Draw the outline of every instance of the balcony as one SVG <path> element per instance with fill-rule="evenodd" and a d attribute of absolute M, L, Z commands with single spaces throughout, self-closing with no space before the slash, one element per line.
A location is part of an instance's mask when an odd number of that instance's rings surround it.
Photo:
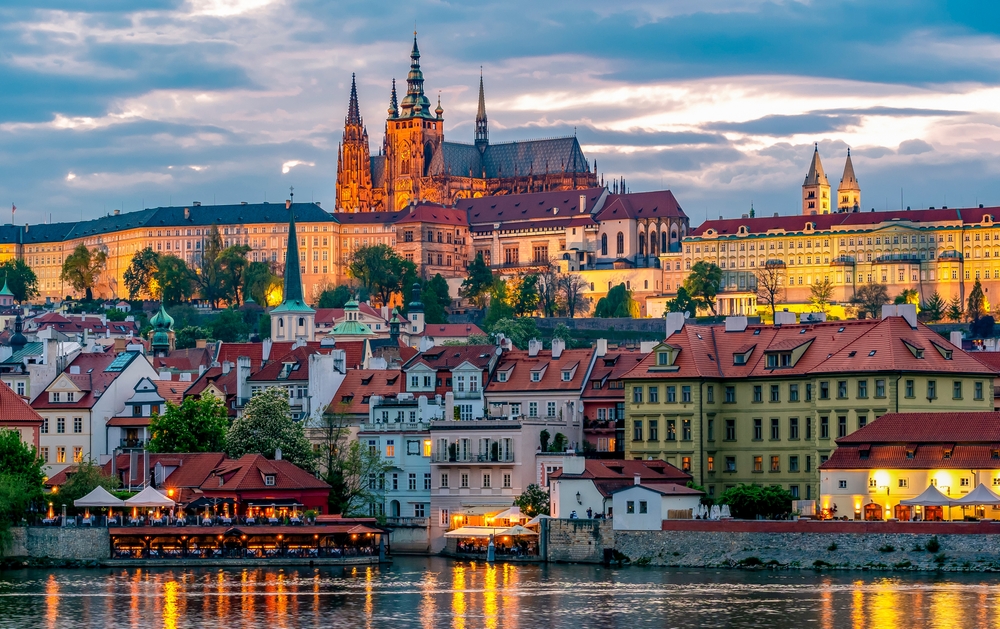
<path fill-rule="evenodd" d="M 459 391 L 453 390 L 454 400 L 482 400 L 482 390 L 470 391 Z"/>
<path fill-rule="evenodd" d="M 429 518 L 423 517 L 386 517 L 386 525 L 389 526 L 421 528 L 427 528 L 429 525 Z"/>
<path fill-rule="evenodd" d="M 142 439 L 121 439 L 120 444 L 120 448 L 125 449 L 140 449 L 146 447 L 146 441 Z"/>
<path fill-rule="evenodd" d="M 425 432 L 430 430 L 430 424 L 426 422 L 417 422 L 413 423 L 407 422 L 394 422 L 393 421 L 380 423 L 363 423 L 359 428 L 359 434 L 363 433 L 384 432 Z"/>
<path fill-rule="evenodd" d="M 844 256 L 835 257 L 831 262 L 831 266 L 854 266 L 856 263 L 854 256 Z"/>
<path fill-rule="evenodd" d="M 431 463 L 468 463 L 473 464 L 514 463 L 514 458 L 513 452 L 490 454 L 477 454 L 454 452 L 433 452 Z"/>

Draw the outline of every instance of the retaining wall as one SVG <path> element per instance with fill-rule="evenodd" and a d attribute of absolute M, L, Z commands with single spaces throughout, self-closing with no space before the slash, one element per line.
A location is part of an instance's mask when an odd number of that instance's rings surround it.
<path fill-rule="evenodd" d="M 546 560 L 554 562 L 592 563 L 601 563 L 604 559 L 604 548 L 612 548 L 614 539 L 611 520 L 573 519 L 545 519 L 543 523 L 543 534 L 547 536 L 543 546 Z"/>
<path fill-rule="evenodd" d="M 110 558 L 110 540 L 108 530 L 104 528 L 19 527 L 11 528 L 12 544 L 5 554 L 11 557 L 26 557 L 74 560 L 102 560 Z"/>

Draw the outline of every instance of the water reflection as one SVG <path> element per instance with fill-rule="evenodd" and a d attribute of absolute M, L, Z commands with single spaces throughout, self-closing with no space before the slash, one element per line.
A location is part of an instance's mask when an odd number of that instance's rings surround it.
<path fill-rule="evenodd" d="M 144 629 L 196 626 L 392 628 L 418 626 L 427 629 L 517 629 L 536 626 L 553 628 L 666 626 L 677 627 L 762 627 L 778 629 L 814 625 L 824 629 L 916 627 L 1000 627 L 1000 601 L 993 580 L 976 575 L 894 575 L 889 577 L 866 573 L 750 572 L 708 570 L 609 569 L 593 566 L 455 563 L 440 559 L 398 558 L 393 566 L 345 568 L 324 567 L 228 569 L 19 572 L 0 573 L 0 628 L 117 626 Z"/>

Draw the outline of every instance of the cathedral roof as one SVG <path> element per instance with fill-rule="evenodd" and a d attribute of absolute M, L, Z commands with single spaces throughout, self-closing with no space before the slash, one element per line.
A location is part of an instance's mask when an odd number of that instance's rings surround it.
<path fill-rule="evenodd" d="M 428 175 L 470 176 L 475 177 L 498 178 L 559 173 L 589 173 L 589 164 L 576 137 L 520 141 L 487 145 L 481 153 L 477 146 L 451 142 L 443 142 L 433 155 L 428 170 Z"/>
<path fill-rule="evenodd" d="M 838 190 L 842 191 L 847 190 L 860 190 L 858 182 L 857 183 L 849 148 L 845 164 L 844 172 Z"/>
<path fill-rule="evenodd" d="M 818 151 L 818 146 L 815 147 L 810 169 L 806 177 L 803 185 L 829 185 L 829 182 L 822 165 Z"/>
<path fill-rule="evenodd" d="M 384 187 L 385 183 L 385 155 L 370 156 L 370 165 L 372 186 L 376 188 Z"/>

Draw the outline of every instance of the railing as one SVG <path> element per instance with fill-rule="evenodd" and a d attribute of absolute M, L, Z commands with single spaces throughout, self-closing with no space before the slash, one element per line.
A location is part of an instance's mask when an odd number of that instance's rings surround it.
<path fill-rule="evenodd" d="M 899 254 L 885 254 L 876 256 L 874 260 L 876 263 L 897 262 L 921 263 L 922 261 L 919 255 L 911 253 Z"/>
<path fill-rule="evenodd" d="M 454 399 L 459 400 L 482 399 L 482 390 L 470 391 L 457 391 L 453 390 Z"/>
<path fill-rule="evenodd" d="M 430 431 L 430 424 L 425 422 L 409 423 L 389 421 L 390 422 L 374 423 L 366 422 L 360 426 L 359 433 L 376 432 L 407 432 Z"/>
<path fill-rule="evenodd" d="M 429 523 L 429 518 L 423 517 L 386 517 L 386 524 L 389 526 L 424 527 L 428 527 Z"/>
<path fill-rule="evenodd" d="M 139 439 L 122 439 L 120 443 L 120 448 L 144 448 L 146 443 L 145 440 Z"/>
<path fill-rule="evenodd" d="M 464 454 L 459 452 L 454 453 L 448 452 L 433 452 L 431 461 L 437 463 L 453 462 L 460 463 L 507 463 L 514 462 L 514 456 L 513 452 L 494 454 L 474 454 L 468 453 Z"/>
<path fill-rule="evenodd" d="M 855 258 L 852 256 L 840 256 L 835 258 L 830 262 L 831 266 L 852 266 L 856 264 Z"/>

